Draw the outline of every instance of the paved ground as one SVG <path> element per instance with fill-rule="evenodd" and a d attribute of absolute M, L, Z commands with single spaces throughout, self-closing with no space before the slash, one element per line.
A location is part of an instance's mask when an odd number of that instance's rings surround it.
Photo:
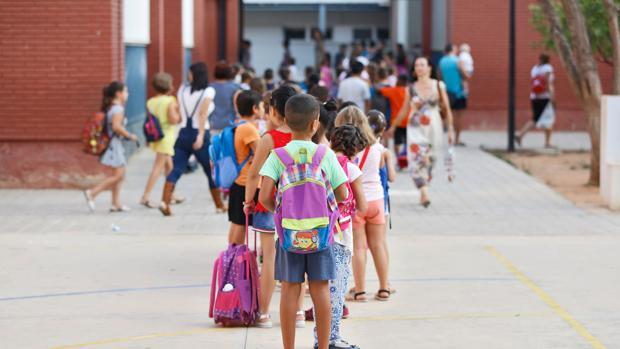
<path fill-rule="evenodd" d="M 463 138 L 473 146 L 457 150 L 457 182 L 448 185 L 439 171 L 432 189 L 432 207 L 426 210 L 416 205 L 418 197 L 405 173 L 400 175 L 393 189 L 394 227 L 389 236 L 392 262 L 391 279 L 398 291 L 388 303 L 351 304 L 352 317 L 344 322 L 343 335 L 365 348 L 620 348 L 620 213 L 581 210 L 536 180 L 474 147 L 476 139 L 500 143 L 501 135 L 469 133 Z M 188 202 L 176 208 L 176 217 L 164 219 L 157 212 L 135 207 L 152 160 L 145 151 L 132 160 L 123 197 L 136 208 L 130 214 L 107 214 L 107 195 L 100 197 L 97 213 L 89 214 L 78 191 L 0 191 L 0 348 L 48 348 L 281 348 L 278 323 L 274 329 L 218 329 L 207 316 L 211 264 L 217 252 L 225 246 L 226 219 L 214 214 L 202 175 L 192 174 L 181 180 L 178 191 L 188 197 Z M 298 331 L 298 348 L 311 348 L 311 327 Z M 377 289 L 375 274 L 369 264 L 369 292 Z M 277 320 L 278 293 L 271 308 Z M 120 226 L 120 231 L 112 231 L 112 225 Z"/>

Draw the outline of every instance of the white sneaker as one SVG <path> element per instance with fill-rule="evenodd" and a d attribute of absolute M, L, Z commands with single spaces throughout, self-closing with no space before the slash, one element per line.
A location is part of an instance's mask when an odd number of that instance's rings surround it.
<path fill-rule="evenodd" d="M 305 318 L 305 312 L 302 310 L 301 310 L 296 313 L 296 328 L 304 328 L 306 327 Z"/>
<path fill-rule="evenodd" d="M 91 212 L 94 212 L 95 210 L 95 202 L 92 200 L 91 195 L 91 191 L 89 190 L 84 190 L 83 193 L 85 197 L 88 207 Z"/>
<path fill-rule="evenodd" d="M 263 328 L 268 329 L 273 327 L 273 324 L 269 314 L 260 314 L 256 322 L 255 321 L 255 326 L 258 328 Z"/>
<path fill-rule="evenodd" d="M 127 206 L 123 205 L 119 206 L 121 207 L 114 207 L 110 208 L 110 212 L 112 213 L 121 212 L 127 212 L 131 211 L 131 208 Z"/>

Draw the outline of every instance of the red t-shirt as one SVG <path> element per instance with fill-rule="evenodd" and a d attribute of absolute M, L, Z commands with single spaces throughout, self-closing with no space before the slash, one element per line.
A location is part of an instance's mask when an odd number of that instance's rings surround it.
<path fill-rule="evenodd" d="M 287 133 L 279 131 L 275 129 L 267 132 L 267 134 L 271 135 L 274 145 L 274 149 L 280 148 L 285 146 L 291 141 L 292 137 L 292 133 Z M 256 212 L 267 212 L 269 211 L 259 203 L 257 203 L 256 208 Z M 274 190 L 274 197 L 275 195 L 275 188 Z"/>

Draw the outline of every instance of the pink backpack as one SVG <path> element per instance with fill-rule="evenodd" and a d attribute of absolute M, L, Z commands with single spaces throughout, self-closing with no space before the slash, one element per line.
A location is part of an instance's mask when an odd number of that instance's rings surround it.
<path fill-rule="evenodd" d="M 249 249 L 247 216 L 246 218 L 246 244 L 242 245 L 230 244 L 227 250 L 221 252 L 214 265 L 211 288 L 209 317 L 214 318 L 215 323 L 225 326 L 249 326 L 253 324 L 258 314 L 259 273 L 256 258 L 256 231 L 254 237 L 254 251 Z"/>
<path fill-rule="evenodd" d="M 355 214 L 356 201 L 350 184 L 348 180 L 349 173 L 348 172 L 348 164 L 350 161 L 346 156 L 342 155 L 338 155 L 337 158 L 347 177 L 347 182 L 345 183 L 348 190 L 348 197 L 343 201 L 338 204 L 338 208 L 340 215 L 338 221 L 339 230 L 334 232 L 336 235 L 348 229 Z"/>

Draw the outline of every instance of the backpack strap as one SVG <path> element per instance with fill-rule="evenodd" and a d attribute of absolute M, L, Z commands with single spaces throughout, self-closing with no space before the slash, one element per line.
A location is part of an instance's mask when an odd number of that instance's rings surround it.
<path fill-rule="evenodd" d="M 321 163 L 326 154 L 327 150 L 327 146 L 323 144 L 319 144 L 313 156 L 312 160 L 312 164 L 318 167 Z"/>
<path fill-rule="evenodd" d="M 286 168 L 295 164 L 294 160 L 286 150 L 282 147 L 283 148 L 277 148 L 273 150 L 275 155 L 276 155 Z"/>
<path fill-rule="evenodd" d="M 362 156 L 359 166 L 360 170 L 364 168 L 363 167 L 367 159 L 369 153 L 370 147 L 369 145 L 368 147 L 366 147 Z"/>
<path fill-rule="evenodd" d="M 191 113 L 192 114 L 188 113 L 188 110 L 184 101 L 183 102 L 183 98 L 185 94 L 185 90 L 191 86 L 186 84 L 184 90 L 181 94 L 181 103 L 185 112 L 186 118 L 187 116 L 186 122 L 186 126 L 190 125 L 189 124 L 189 119 L 190 121 L 197 110 L 202 101 L 202 99 L 207 88 L 203 89 L 198 100 L 195 105 Z M 190 97 L 192 92 L 190 90 Z"/>

